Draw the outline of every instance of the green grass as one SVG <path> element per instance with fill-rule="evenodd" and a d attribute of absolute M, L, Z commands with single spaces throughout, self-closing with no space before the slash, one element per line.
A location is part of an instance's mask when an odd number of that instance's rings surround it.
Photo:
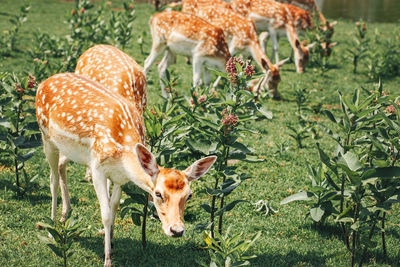
<path fill-rule="evenodd" d="M 351 61 L 345 56 L 345 49 L 351 45 L 350 35 L 355 31 L 354 22 L 340 20 L 335 30 L 334 38 L 338 43 L 330 60 L 330 67 L 326 74 L 310 67 L 303 75 L 296 74 L 294 64 L 286 64 L 281 71 L 282 80 L 279 89 L 285 100 L 279 101 L 265 100 L 274 117 L 271 121 L 255 121 L 254 126 L 261 134 L 248 135 L 245 142 L 255 149 L 259 156 L 265 158 L 267 162 L 254 165 L 240 163 L 240 169 L 253 177 L 241 185 L 228 199 L 240 198 L 255 202 L 261 199 L 268 200 L 280 210 L 276 215 L 266 216 L 256 213 L 250 205 L 243 204 L 225 216 L 225 228 L 229 225 L 236 231 L 243 231 L 247 237 L 260 230 L 264 233 L 250 252 L 259 256 L 251 262 L 253 266 L 349 266 L 350 253 L 345 249 L 340 237 L 340 231 L 331 221 L 317 229 L 304 215 L 308 209 L 304 205 L 295 203 L 279 207 L 279 202 L 287 196 L 310 185 L 306 173 L 305 161 L 318 162 L 314 139 L 305 140 L 306 149 L 298 150 L 288 135 L 287 123 L 296 123 L 296 106 L 291 96 L 292 87 L 295 83 L 310 89 L 309 103 L 323 103 L 325 108 L 334 109 L 338 102 L 337 90 L 349 95 L 359 87 L 374 88 L 375 84 L 368 81 L 365 64 L 361 63 L 358 76 L 353 74 Z M 36 223 L 50 215 L 51 197 L 49 187 L 49 169 L 43 153 L 39 150 L 28 165 L 28 172 L 32 175 L 39 174 L 34 190 L 25 197 L 17 198 L 11 189 L 14 178 L 13 173 L 3 167 L 0 171 L 0 266 L 55 266 L 59 261 L 48 248 L 38 240 Z M 131 220 L 117 217 L 114 239 L 114 266 L 196 266 L 198 262 L 207 262 L 208 252 L 202 248 L 201 235 L 193 231 L 194 226 L 207 220 L 199 205 L 209 199 L 206 195 L 198 193 L 206 184 L 211 184 L 212 177 L 205 176 L 191 186 L 195 194 L 185 213 L 187 232 L 183 238 L 171 239 L 163 234 L 159 222 L 151 219 L 148 225 L 148 247 L 143 251 L 140 240 L 140 229 L 132 224 Z M 83 180 L 84 167 L 71 163 L 68 168 L 69 183 L 73 213 L 83 218 L 83 224 L 90 227 L 72 248 L 75 253 L 70 260 L 71 266 L 101 266 L 103 262 L 103 237 L 97 234 L 102 227 L 99 206 L 92 186 Z M 49 0 L 32 1 L 32 8 L 27 22 L 21 30 L 19 47 L 20 51 L 0 60 L 0 71 L 19 72 L 29 70 L 32 63 L 26 52 L 29 48 L 34 32 L 38 29 L 61 36 L 68 32 L 68 26 L 64 24 L 65 16 L 73 6 L 73 2 Z M 400 209 L 397 204 L 388 219 L 387 228 L 387 241 L 389 261 L 392 266 L 400 265 L 398 247 L 400 243 Z M 135 34 L 148 32 L 144 51 L 149 52 L 151 44 L 148 22 L 154 9 L 146 4 L 136 4 Z M 192 77 L 191 66 L 184 63 L 184 58 L 178 57 L 178 62 L 169 69 L 179 76 L 178 93 L 188 95 Z M 2 0 L 0 4 L 0 32 L 9 27 L 7 15 L 17 12 L 20 1 Z M 156 64 L 150 71 L 148 93 L 149 105 L 160 103 L 160 91 Z M 368 24 L 370 38 L 378 31 L 382 40 L 399 33 L 397 24 Z M 134 38 L 126 51 L 142 66 L 146 56 L 141 54 Z M 392 94 L 400 94 L 399 77 L 384 81 L 384 89 Z M 274 154 L 274 143 L 279 140 L 289 140 L 290 150 L 281 156 Z M 382 260 L 380 249 L 376 249 L 371 252 L 370 266 L 387 266 Z M 319 142 L 333 153 L 334 145 L 330 138 L 324 135 Z M 291 52 L 285 38 L 280 41 L 282 59 Z M 329 122 L 323 117 L 315 114 L 314 118 L 324 124 Z"/>

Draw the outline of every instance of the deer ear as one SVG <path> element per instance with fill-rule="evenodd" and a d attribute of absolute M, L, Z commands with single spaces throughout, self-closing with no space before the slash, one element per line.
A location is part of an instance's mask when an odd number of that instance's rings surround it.
<path fill-rule="evenodd" d="M 308 49 L 308 50 L 314 47 L 314 46 L 318 43 L 314 42 L 310 44 L 305 47 Z"/>
<path fill-rule="evenodd" d="M 330 48 L 332 48 L 332 47 L 337 45 L 337 42 L 334 42 L 330 44 L 327 46 Z"/>
<path fill-rule="evenodd" d="M 135 147 L 137 158 L 139 163 L 145 172 L 151 177 L 153 182 L 155 181 L 159 172 L 159 169 L 156 160 L 154 156 L 146 147 L 139 143 L 135 145 Z"/>
<path fill-rule="evenodd" d="M 187 168 L 184 172 L 187 176 L 188 181 L 191 182 L 191 181 L 196 180 L 205 174 L 210 168 L 216 160 L 218 158 L 215 156 L 209 156 L 196 161 L 191 166 Z"/>
<path fill-rule="evenodd" d="M 282 66 L 283 65 L 288 61 L 290 60 L 290 57 L 287 58 L 280 61 L 276 64 L 278 68 L 281 68 Z"/>
<path fill-rule="evenodd" d="M 262 67 L 266 70 L 270 69 L 269 68 L 267 61 L 263 58 L 261 58 L 261 63 Z"/>
<path fill-rule="evenodd" d="M 296 48 L 300 48 L 301 46 L 301 44 L 299 40 L 297 38 L 295 41 L 295 46 Z"/>

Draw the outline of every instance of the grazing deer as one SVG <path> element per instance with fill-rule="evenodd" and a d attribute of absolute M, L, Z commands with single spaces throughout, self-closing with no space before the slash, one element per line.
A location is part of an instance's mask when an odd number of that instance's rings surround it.
<path fill-rule="evenodd" d="M 331 35 L 327 37 L 332 37 L 333 33 L 333 29 L 337 22 L 335 21 L 331 23 L 328 22 L 320 10 L 318 6 L 315 1 L 316 0 L 274 0 L 278 2 L 290 4 L 298 6 L 310 12 L 317 12 L 323 30 L 325 31 L 329 30 L 331 33 Z"/>
<path fill-rule="evenodd" d="M 209 85 L 210 79 L 210 74 L 207 68 L 203 68 L 203 64 L 211 67 L 215 67 L 221 71 L 225 71 L 225 65 L 231 56 L 224 35 L 223 30 L 206 22 L 202 19 L 192 15 L 180 12 L 172 11 L 157 13 L 151 18 L 150 25 L 153 42 L 151 52 L 144 65 L 144 75 L 148 73 L 149 69 L 159 55 L 165 51 L 165 54 L 158 67 L 159 75 L 161 79 L 165 79 L 167 67 L 175 61 L 175 54 L 187 56 L 191 56 L 193 60 L 193 82 L 194 86 L 199 86 L 201 82 L 201 75 L 204 70 L 204 83 Z M 165 97 L 167 95 L 164 84 L 161 83 L 162 92 Z"/>
<path fill-rule="evenodd" d="M 224 8 L 231 9 L 231 4 L 222 0 L 183 0 L 182 3 L 182 12 L 188 13 L 191 14 L 196 14 L 197 10 L 206 7 L 213 7 L 217 9 L 218 8 Z"/>
<path fill-rule="evenodd" d="M 98 82 L 106 88 L 114 92 L 119 94 L 136 105 L 138 110 L 143 111 L 147 101 L 147 95 L 146 91 L 147 83 L 141 67 L 134 59 L 117 48 L 109 45 L 95 45 L 87 50 L 79 57 L 75 71 L 76 73 Z"/>
<path fill-rule="evenodd" d="M 196 8 L 187 3 L 192 1 L 184 1 L 182 7 L 182 12 L 190 12 L 195 9 L 195 15 L 205 20 L 211 24 L 221 28 L 224 32 L 228 44 L 229 50 L 232 55 L 236 53 L 243 52 L 246 54 L 250 54 L 256 61 L 266 75 L 266 84 L 272 95 L 276 99 L 280 98 L 278 91 L 278 86 L 280 79 L 279 68 L 288 60 L 284 60 L 275 65 L 272 64 L 261 47 L 258 38 L 255 27 L 253 22 L 230 9 L 211 6 L 194 9 Z"/>
<path fill-rule="evenodd" d="M 305 47 L 299 40 L 298 35 L 296 31 L 294 19 L 287 5 L 272 1 L 264 0 L 233 0 L 231 3 L 233 10 L 251 19 L 255 24 L 257 31 L 268 31 L 273 43 L 273 55 L 274 53 L 276 62 L 279 62 L 278 47 L 278 33 L 281 31 L 287 35 L 289 42 L 294 50 L 296 69 L 298 73 L 302 73 L 305 71 L 305 67 L 309 59 L 309 50 L 314 44 Z"/>
<path fill-rule="evenodd" d="M 115 47 L 107 45 L 97 45 L 88 49 L 79 57 L 75 71 L 76 74 L 79 74 L 99 83 L 107 89 L 119 94 L 137 106 L 136 108 L 142 113 L 147 101 L 147 95 L 146 91 L 147 83 L 144 75 L 142 71 L 142 67 L 134 60 L 131 57 Z M 85 177 L 85 180 L 90 181 L 91 174 L 88 167 Z M 145 131 L 141 127 L 139 131 Z M 145 137 L 144 133 L 140 135 Z M 145 139 L 140 141 L 144 143 Z"/>
<path fill-rule="evenodd" d="M 79 75 L 71 73 L 55 74 L 39 85 L 36 97 L 36 113 L 39 126 L 42 136 L 45 154 L 51 168 L 50 183 L 52 198 L 51 217 L 54 221 L 56 216 L 58 188 L 60 181 L 63 207 L 62 216 L 64 220 L 69 208 L 69 196 L 68 192 L 65 165 L 59 165 L 60 154 L 66 158 L 65 162 L 71 160 L 89 167 L 92 173 L 93 183 L 100 205 L 101 215 L 105 233 L 105 266 L 112 266 L 111 253 L 111 242 L 116 211 L 119 204 L 121 193 L 121 186 L 130 181 L 149 193 L 154 200 L 155 207 L 162 223 L 162 229 L 168 236 L 179 237 L 184 234 L 183 214 L 186 202 L 191 193 L 189 183 L 205 174 L 216 160 L 215 156 L 206 157 L 197 161 L 184 171 L 163 168 L 158 166 L 155 157 L 142 145 L 144 124 L 142 116 L 134 104 L 96 82 Z M 111 197 L 107 193 L 107 179 L 111 180 L 114 184 Z"/>

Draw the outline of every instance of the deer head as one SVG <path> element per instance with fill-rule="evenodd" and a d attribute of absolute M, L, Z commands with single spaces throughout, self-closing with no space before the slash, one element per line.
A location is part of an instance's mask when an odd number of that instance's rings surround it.
<path fill-rule="evenodd" d="M 187 202 L 190 198 L 192 193 L 190 189 L 190 182 L 196 180 L 205 174 L 216 160 L 217 156 L 211 156 L 203 158 L 195 162 L 189 167 L 183 171 L 172 169 L 163 168 L 157 165 L 154 155 L 141 144 L 136 144 L 136 150 L 137 158 L 141 167 L 150 176 L 154 186 L 149 192 L 153 199 L 157 212 L 162 224 L 162 229 L 168 236 L 177 237 L 181 237 L 185 231 L 183 220 L 184 210 Z"/>

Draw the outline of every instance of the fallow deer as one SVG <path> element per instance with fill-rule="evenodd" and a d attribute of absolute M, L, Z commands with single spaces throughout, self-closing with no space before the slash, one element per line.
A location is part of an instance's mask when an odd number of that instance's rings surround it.
<path fill-rule="evenodd" d="M 133 59 L 128 55 L 117 48 L 109 45 L 95 45 L 87 50 L 79 57 L 75 71 L 76 73 L 98 82 L 106 88 L 111 90 L 119 94 L 136 105 L 138 110 L 142 113 L 147 101 L 147 92 L 146 94 L 147 83 L 141 66 Z"/>
<path fill-rule="evenodd" d="M 141 115 L 142 113 L 147 101 L 147 94 L 146 90 L 147 84 L 145 77 L 142 71 L 142 67 L 132 58 L 117 48 L 109 45 L 95 45 L 87 50 L 79 57 L 75 71 L 75 73 L 86 77 L 103 85 L 107 89 L 114 91 L 136 105 Z M 88 167 L 85 177 L 85 180 L 90 181 L 91 175 Z M 145 131 L 141 127 L 139 131 Z M 140 136 L 145 136 L 143 132 Z M 140 141 L 144 144 L 144 139 Z"/>
<path fill-rule="evenodd" d="M 273 43 L 273 55 L 274 53 L 276 62 L 279 62 L 278 47 L 278 34 L 280 30 L 287 35 L 289 42 L 294 50 L 296 69 L 298 73 L 302 73 L 305 71 L 305 67 L 309 59 L 309 50 L 314 44 L 305 47 L 299 40 L 298 35 L 296 31 L 294 19 L 290 11 L 287 7 L 287 5 L 272 1 L 264 0 L 233 0 L 231 3 L 232 8 L 237 12 L 251 19 L 255 24 L 257 31 L 263 32 L 264 31 L 268 31 Z"/>
<path fill-rule="evenodd" d="M 318 14 L 319 20 L 323 30 L 327 31 L 328 29 L 331 33 L 330 37 L 328 35 L 329 39 L 333 35 L 334 27 L 337 22 L 335 21 L 331 23 L 328 22 L 319 8 L 315 1 L 316 0 L 274 0 L 278 2 L 290 4 L 298 6 L 312 13 L 315 12 Z"/>
<path fill-rule="evenodd" d="M 229 50 L 232 55 L 239 52 L 243 52 L 246 54 L 250 54 L 256 61 L 266 75 L 266 84 L 272 95 L 276 99 L 280 98 L 278 91 L 278 86 L 280 79 L 279 68 L 287 61 L 284 60 L 275 65 L 273 65 L 265 54 L 259 43 L 255 27 L 253 22 L 230 9 L 212 6 L 196 8 L 190 5 L 190 1 L 183 1 L 182 8 L 182 12 L 192 12 L 194 9 L 195 15 L 220 28 L 224 31 L 225 36 L 228 43 Z"/>
<path fill-rule="evenodd" d="M 215 68 L 225 72 L 225 65 L 231 56 L 224 35 L 223 30 L 206 22 L 206 21 L 193 15 L 174 11 L 167 11 L 156 14 L 152 17 L 150 23 L 151 31 L 153 42 L 151 52 L 144 65 L 144 74 L 147 75 L 149 69 L 156 59 L 160 55 L 165 51 L 165 54 L 158 67 L 159 74 L 161 79 L 165 79 L 168 65 L 174 62 L 175 54 L 193 57 L 193 82 L 194 86 L 200 85 L 202 71 L 204 71 L 204 83 L 209 85 L 210 79 L 210 74 L 207 68 L 203 68 L 203 64 Z M 163 96 L 167 95 L 164 84 L 161 84 Z"/>
<path fill-rule="evenodd" d="M 101 215 L 105 233 L 104 247 L 105 253 L 105 266 L 112 266 L 111 253 L 111 242 L 116 211 L 118 207 L 121 195 L 121 185 L 131 181 L 151 195 L 162 224 L 163 231 L 170 236 L 179 237 L 184 234 L 183 214 L 186 202 L 191 193 L 189 183 L 205 174 L 216 160 L 216 156 L 210 156 L 197 161 L 184 171 L 159 167 L 154 156 L 142 144 L 143 137 L 140 128 L 144 128 L 143 118 L 135 105 L 119 95 L 105 88 L 100 84 L 85 77 L 73 73 L 55 74 L 39 85 L 36 97 L 36 113 L 39 126 L 42 136 L 45 154 L 51 168 L 50 182 L 52 201 L 51 218 L 55 221 L 57 206 L 57 197 L 60 180 L 63 209 L 62 216 L 64 220 L 69 208 L 69 198 L 65 166 L 59 166 L 59 158 L 61 154 L 67 159 L 88 166 L 92 173 L 93 183 L 100 205 Z M 114 184 L 110 198 L 107 192 L 107 179 L 111 180 Z"/>
<path fill-rule="evenodd" d="M 224 8 L 231 9 L 231 4 L 222 0 L 183 0 L 182 3 L 182 12 L 188 13 L 191 14 L 196 14 L 197 10 L 205 7 Z"/>

